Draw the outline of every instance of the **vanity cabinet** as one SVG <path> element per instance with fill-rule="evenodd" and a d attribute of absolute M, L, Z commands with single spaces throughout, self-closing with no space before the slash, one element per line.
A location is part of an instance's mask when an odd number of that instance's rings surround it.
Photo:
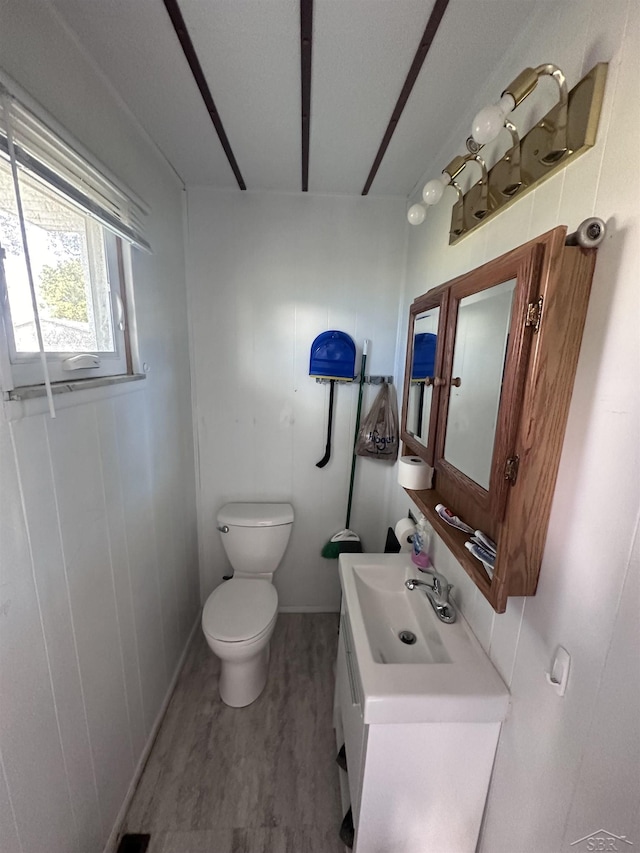
<path fill-rule="evenodd" d="M 351 804 L 355 823 L 359 815 L 360 796 L 362 783 L 363 755 L 365 744 L 365 727 L 363 713 L 363 698 L 348 620 L 343 607 L 341 615 L 336 672 L 336 687 L 334 709 L 334 724 L 337 734 L 337 739 L 345 746 L 346 760 L 349 771 L 341 780 L 344 813 Z"/>
<path fill-rule="evenodd" d="M 566 227 L 558 227 L 514 250 L 419 297 L 411 305 L 401 429 L 404 453 L 417 455 L 434 468 L 433 489 L 407 492 L 497 612 L 504 612 L 508 596 L 535 595 L 592 280 L 596 250 L 566 245 Z M 434 509 L 441 502 L 473 528 L 485 531 L 498 545 L 493 575 L 464 547 L 469 536 L 445 524 Z M 427 322 L 436 338 L 431 344 L 435 358 L 423 380 L 422 333 Z M 437 309 L 437 327 L 432 317 Z"/>
<path fill-rule="evenodd" d="M 499 721 L 487 721 L 367 723 L 363 714 L 364 700 L 347 612 L 343 604 L 336 671 L 334 718 L 337 750 L 345 743 L 348 772 L 339 769 L 343 815 L 351 805 L 355 831 L 354 853 L 424 853 L 429 850 L 445 853 L 475 853 L 501 726 Z"/>

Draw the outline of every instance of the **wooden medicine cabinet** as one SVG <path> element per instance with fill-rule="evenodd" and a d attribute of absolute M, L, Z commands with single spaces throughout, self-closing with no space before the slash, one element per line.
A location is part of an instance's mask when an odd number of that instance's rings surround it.
<path fill-rule="evenodd" d="M 597 250 L 565 245 L 567 227 L 559 227 L 417 298 L 411 305 L 401 426 L 404 453 L 418 455 L 434 468 L 433 489 L 407 492 L 497 612 L 505 612 L 508 596 L 535 595 L 583 330 Z M 493 575 L 464 547 L 470 536 L 443 522 L 434 509 L 441 502 L 474 529 L 485 531 L 498 545 Z"/>

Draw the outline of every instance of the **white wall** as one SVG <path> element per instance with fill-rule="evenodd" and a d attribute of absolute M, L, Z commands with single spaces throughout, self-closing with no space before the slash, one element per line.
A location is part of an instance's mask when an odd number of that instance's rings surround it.
<path fill-rule="evenodd" d="M 134 254 L 135 293 L 141 356 L 152 367 L 147 379 L 117 391 L 107 389 L 57 397 L 58 418 L 31 414 L 15 421 L 15 403 L 0 416 L 0 843 L 3 853 L 93 853 L 104 849 L 199 609 L 195 493 L 183 245 L 182 192 L 180 185 L 44 2 L 2 0 L 0 34 L 0 65 L 20 84 L 152 207 L 147 226 L 155 255 Z"/>
<path fill-rule="evenodd" d="M 506 614 L 496 616 L 442 544 L 436 546 L 435 565 L 455 582 L 457 601 L 512 692 L 512 709 L 501 736 L 480 849 L 486 853 L 528 853 L 587 849 L 570 843 L 602 828 L 640 844 L 640 764 L 638 630 L 638 556 L 631 557 L 639 509 L 639 299 L 640 186 L 636 144 L 640 134 L 639 101 L 640 5 L 635 0 L 541 3 L 536 19 L 512 46 L 485 87 L 478 90 L 477 106 L 491 102 L 523 66 L 555 61 L 566 73 L 570 87 L 598 61 L 611 61 L 597 145 L 581 159 L 452 248 L 448 246 L 449 204 L 431 210 L 424 225 L 411 230 L 404 312 L 417 295 L 562 223 L 573 229 L 587 216 L 597 215 L 607 220 L 610 231 L 599 252 L 537 596 L 510 600 Z M 544 681 L 556 644 L 565 646 L 573 658 L 566 697 L 560 699 Z M 433 176 L 461 149 L 472 120 L 464 115 L 447 149 L 424 177 Z M 395 486 L 391 522 L 406 511 L 410 500 Z"/>
<path fill-rule="evenodd" d="M 287 554 L 275 578 L 281 607 L 339 609 L 338 561 L 322 559 L 319 552 L 329 537 L 344 527 L 357 395 L 356 385 L 340 386 L 336 390 L 333 449 L 330 463 L 322 470 L 315 467 L 325 449 L 328 389 L 308 376 L 310 347 L 317 334 L 331 328 L 349 333 L 358 344 L 357 370 L 363 338 L 371 339 L 367 373 L 393 374 L 398 302 L 401 285 L 405 236 L 404 201 L 305 195 L 218 192 L 207 188 L 188 190 L 188 274 L 200 477 L 199 492 L 202 592 L 206 597 L 229 568 L 215 524 L 215 514 L 229 500 L 277 500 L 293 502 L 296 518 Z M 359 533 L 368 550 L 382 550 L 386 533 L 384 506 L 385 483 L 392 470 L 386 464 L 362 458 L 358 463 L 355 506 L 350 526 Z M 373 401 L 377 388 L 366 388 L 363 415 Z"/>

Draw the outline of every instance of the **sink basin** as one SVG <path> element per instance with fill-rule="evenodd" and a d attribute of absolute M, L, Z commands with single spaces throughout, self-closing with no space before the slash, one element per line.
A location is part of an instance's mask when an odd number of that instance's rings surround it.
<path fill-rule="evenodd" d="M 397 572 L 390 571 L 387 565 L 354 566 L 353 571 L 356 593 L 359 601 L 370 651 L 375 662 L 386 664 L 413 664 L 446 663 L 451 660 L 431 617 L 433 611 L 431 607 L 424 608 L 424 592 L 416 590 L 411 592 L 404 587 L 404 581 L 419 574 L 407 559 L 404 573 L 400 572 L 400 585 Z M 408 631 L 416 640 L 409 644 L 400 638 Z"/>
<path fill-rule="evenodd" d="M 411 562 L 408 554 L 341 554 L 339 571 L 343 592 L 343 622 L 346 626 L 345 642 L 348 646 L 362 701 L 364 723 L 429 722 L 495 722 L 505 718 L 510 695 L 496 670 L 462 617 L 452 624 L 441 623 L 422 589 L 407 590 L 404 582 L 410 578 L 427 579 Z M 400 639 L 409 631 L 410 645 Z"/>

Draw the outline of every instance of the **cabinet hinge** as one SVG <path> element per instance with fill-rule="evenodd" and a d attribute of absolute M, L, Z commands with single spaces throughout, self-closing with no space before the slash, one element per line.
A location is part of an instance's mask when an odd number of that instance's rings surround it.
<path fill-rule="evenodd" d="M 507 458 L 505 465 L 505 478 L 512 486 L 516 483 L 519 465 L 519 457 L 516 455 Z"/>
<path fill-rule="evenodd" d="M 543 297 L 540 297 L 536 300 L 528 304 L 527 307 L 525 325 L 527 327 L 533 327 L 533 331 L 536 332 L 539 330 L 541 319 L 543 303 Z"/>

